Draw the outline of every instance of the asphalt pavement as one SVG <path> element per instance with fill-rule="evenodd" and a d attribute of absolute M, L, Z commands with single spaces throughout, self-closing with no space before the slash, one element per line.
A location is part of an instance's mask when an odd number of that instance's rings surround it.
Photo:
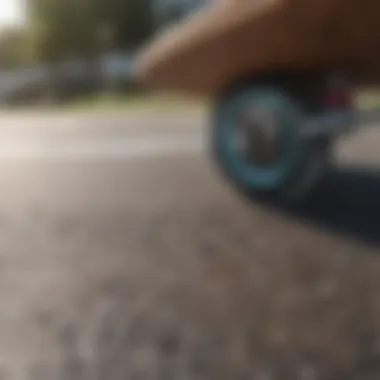
<path fill-rule="evenodd" d="M 209 379 L 301 380 L 334 379 L 366 380 L 379 378 L 380 309 L 377 295 L 380 289 L 380 264 L 378 255 L 380 238 L 380 168 L 380 130 L 373 128 L 339 144 L 335 167 L 320 190 L 310 202 L 297 209 L 275 209 L 240 198 L 227 186 L 215 170 L 207 152 L 207 125 L 203 115 L 134 114 L 130 115 L 3 113 L 0 120 L 0 379 L 30 380 Z"/>

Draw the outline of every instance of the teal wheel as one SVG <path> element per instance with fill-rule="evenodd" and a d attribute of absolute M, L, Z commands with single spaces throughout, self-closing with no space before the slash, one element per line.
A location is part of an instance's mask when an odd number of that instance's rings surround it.
<path fill-rule="evenodd" d="M 220 99 L 216 105 L 213 116 L 212 141 L 212 146 L 216 161 L 226 177 L 246 193 L 259 198 L 268 198 L 288 202 L 297 201 L 306 197 L 322 178 L 329 162 L 330 142 L 326 139 L 305 140 L 301 136 L 300 129 L 308 116 L 307 109 L 304 104 L 281 87 L 262 85 L 248 85 L 236 89 Z"/>

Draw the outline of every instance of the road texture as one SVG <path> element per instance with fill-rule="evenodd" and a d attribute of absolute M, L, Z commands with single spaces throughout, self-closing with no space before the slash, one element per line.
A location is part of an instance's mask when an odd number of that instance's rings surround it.
<path fill-rule="evenodd" d="M 217 175 L 205 152 L 203 116 L 135 115 L 49 115 L 3 114 L 0 119 L 0 380 L 33 380 L 224 380 L 367 380 L 380 378 L 380 265 L 378 245 L 380 241 L 380 175 L 376 170 L 376 162 L 380 163 L 380 131 L 373 129 L 339 145 L 337 165 L 312 201 L 297 210 L 270 209 L 238 198 Z"/>

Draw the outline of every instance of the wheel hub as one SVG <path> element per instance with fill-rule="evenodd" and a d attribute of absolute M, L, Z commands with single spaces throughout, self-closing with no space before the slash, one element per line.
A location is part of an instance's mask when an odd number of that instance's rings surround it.
<path fill-rule="evenodd" d="M 278 160 L 281 153 L 280 144 L 280 132 L 277 123 L 276 116 L 270 111 L 254 111 L 243 112 L 240 118 L 237 129 L 237 149 L 246 162 L 258 166 L 265 166 L 275 164 Z"/>

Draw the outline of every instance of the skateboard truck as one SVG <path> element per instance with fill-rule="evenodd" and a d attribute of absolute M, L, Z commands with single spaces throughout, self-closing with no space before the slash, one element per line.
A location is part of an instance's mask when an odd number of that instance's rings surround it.
<path fill-rule="evenodd" d="M 373 108 L 362 110 L 358 109 L 327 112 L 312 119 L 305 120 L 305 125 L 300 131 L 300 135 L 304 138 L 313 138 L 325 136 L 328 137 L 335 137 L 352 132 L 364 127 L 371 126 L 373 123 L 380 122 L 380 108 Z"/>

